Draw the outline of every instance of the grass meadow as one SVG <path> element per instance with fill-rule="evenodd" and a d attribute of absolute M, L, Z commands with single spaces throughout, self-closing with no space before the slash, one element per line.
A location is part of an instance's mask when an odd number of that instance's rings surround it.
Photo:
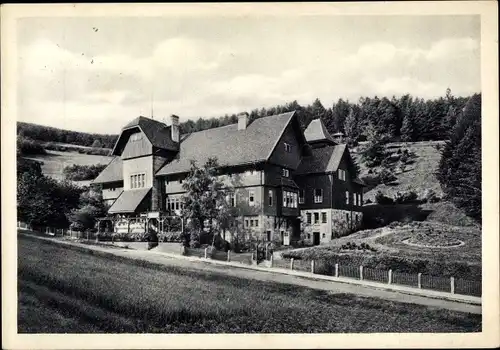
<path fill-rule="evenodd" d="M 113 259 L 25 237 L 19 237 L 18 244 L 19 265 L 18 270 L 19 303 L 18 308 L 18 332 L 23 333 L 102 333 L 106 332 L 149 333 L 254 333 L 387 332 L 475 332 L 481 330 L 481 315 L 468 314 L 417 305 L 400 303 L 345 294 L 334 294 L 296 286 L 236 278 L 212 272 L 134 262 L 124 259 Z"/>
<path fill-rule="evenodd" d="M 26 158 L 43 162 L 42 167 L 42 171 L 44 175 L 60 180 L 64 179 L 63 169 L 67 166 L 74 165 L 72 164 L 84 165 L 107 164 L 111 161 L 112 157 L 107 156 L 83 154 L 75 152 L 66 152 L 47 150 L 47 154 L 41 155 L 35 155 L 24 157 Z M 78 181 L 79 184 L 86 185 L 91 181 Z"/>

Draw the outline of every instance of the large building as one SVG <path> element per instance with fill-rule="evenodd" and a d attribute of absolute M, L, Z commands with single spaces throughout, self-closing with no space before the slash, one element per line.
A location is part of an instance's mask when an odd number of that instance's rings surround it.
<path fill-rule="evenodd" d="M 210 157 L 216 157 L 221 167 L 221 177 L 231 190 L 226 199 L 234 209 L 234 218 L 225 234 L 227 240 L 236 235 L 289 245 L 293 240 L 302 240 L 307 244 L 320 244 L 347 233 L 359 226 L 362 218 L 363 185 L 355 176 L 354 165 L 346 144 L 340 144 L 331 137 L 320 119 L 313 120 L 303 133 L 295 113 L 291 112 L 257 119 L 250 123 L 247 114 L 239 114 L 238 123 L 188 134 L 180 134 L 178 116 L 172 116 L 169 125 L 153 119 L 138 117 L 124 127 L 112 151 L 114 158 L 93 182 L 102 186 L 103 197 L 110 207 L 108 212 L 110 229 L 131 231 L 145 229 L 162 230 L 164 220 L 181 214 L 183 190 L 182 181 L 188 176 L 192 159 L 201 167 Z"/>

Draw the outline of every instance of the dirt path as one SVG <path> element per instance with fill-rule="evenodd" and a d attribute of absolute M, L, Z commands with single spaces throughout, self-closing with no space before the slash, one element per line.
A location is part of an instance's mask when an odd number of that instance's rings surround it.
<path fill-rule="evenodd" d="M 110 249 L 105 247 L 88 245 L 70 242 L 65 242 L 62 244 L 67 244 L 81 246 L 91 250 L 99 251 L 123 257 L 165 265 L 182 267 L 191 270 L 204 270 L 236 277 L 287 284 L 302 286 L 320 290 L 328 291 L 333 294 L 346 293 L 369 297 L 374 297 L 399 302 L 424 305 L 427 306 L 447 309 L 462 312 L 481 314 L 481 306 L 452 301 L 430 298 L 422 296 L 412 295 L 391 291 L 351 284 L 313 279 L 267 271 L 256 270 L 224 265 L 217 265 L 203 260 L 197 261 L 182 259 L 178 259 L 168 256 L 137 250 L 116 248 Z"/>

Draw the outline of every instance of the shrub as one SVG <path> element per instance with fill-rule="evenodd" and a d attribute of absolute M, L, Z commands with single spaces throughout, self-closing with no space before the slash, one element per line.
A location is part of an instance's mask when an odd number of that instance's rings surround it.
<path fill-rule="evenodd" d="M 361 250 L 365 251 L 366 250 L 375 252 L 377 250 L 368 244 L 364 242 L 359 245 L 358 245 L 354 242 L 350 242 L 350 241 L 345 244 L 344 243 L 341 247 L 342 250 Z"/>
<path fill-rule="evenodd" d="M 158 234 L 158 238 L 159 242 L 182 242 L 182 233 L 179 231 L 170 231 L 166 232 L 161 232 Z"/>
<path fill-rule="evenodd" d="M 64 168 L 63 173 L 66 179 L 75 181 L 90 180 L 95 179 L 98 175 L 106 166 L 105 164 L 89 165 L 83 165 L 73 164 Z"/>
<path fill-rule="evenodd" d="M 40 142 L 25 137 L 19 136 L 17 138 L 17 152 L 23 155 L 25 155 L 46 154 L 46 152 L 44 148 Z"/>
<path fill-rule="evenodd" d="M 435 191 L 432 189 L 426 189 L 423 194 L 421 199 L 424 202 L 434 203 L 440 201 L 440 199 L 437 195 Z"/>
<path fill-rule="evenodd" d="M 409 158 L 407 153 L 403 153 L 400 157 L 399 161 L 403 164 L 407 164 L 409 160 Z"/>
<path fill-rule="evenodd" d="M 398 221 L 392 221 L 388 226 L 392 229 L 393 229 L 397 227 L 401 225 L 400 224 Z"/>
<path fill-rule="evenodd" d="M 394 200 L 392 198 L 385 195 L 380 191 L 379 190 L 375 196 L 375 202 L 379 204 L 385 205 L 386 204 L 394 204 Z"/>
<path fill-rule="evenodd" d="M 418 197 L 416 192 L 412 191 L 408 191 L 400 192 L 398 191 L 395 196 L 394 199 L 395 203 L 400 204 L 414 202 L 416 201 Z"/>
<path fill-rule="evenodd" d="M 379 174 L 379 178 L 382 183 L 385 184 L 389 184 L 393 182 L 397 179 L 393 172 L 390 170 L 386 168 L 383 168 Z"/>

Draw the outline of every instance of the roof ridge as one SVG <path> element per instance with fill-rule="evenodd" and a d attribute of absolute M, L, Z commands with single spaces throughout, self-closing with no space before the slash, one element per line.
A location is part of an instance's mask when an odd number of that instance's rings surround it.
<path fill-rule="evenodd" d="M 193 134 L 195 133 L 204 132 L 209 130 L 220 129 L 228 127 L 237 125 L 237 121 L 236 123 L 232 123 L 225 125 L 212 128 L 209 128 L 192 132 L 188 133 L 184 133 L 180 136 Z M 294 113 L 296 112 L 294 109 L 294 111 L 275 114 L 258 118 L 256 118 L 250 122 L 247 126 L 247 127 L 252 125 L 254 122 L 259 120 L 268 118 L 281 116 L 290 113 Z"/>

